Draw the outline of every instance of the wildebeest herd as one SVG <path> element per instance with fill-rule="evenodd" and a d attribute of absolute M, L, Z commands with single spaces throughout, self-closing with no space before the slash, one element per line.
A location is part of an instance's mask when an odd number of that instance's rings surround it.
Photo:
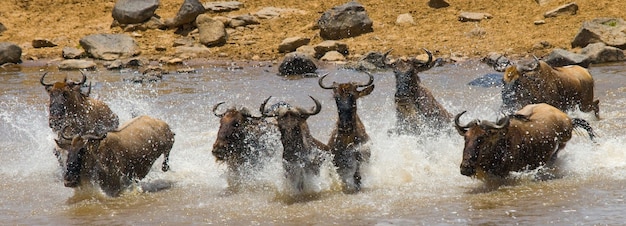
<path fill-rule="evenodd" d="M 510 66 L 506 69 L 503 79 L 501 118 L 494 122 L 476 119 L 466 123 L 460 123 L 464 111 L 454 116 L 443 107 L 427 87 L 422 84 L 418 73 L 428 70 L 435 65 L 431 52 L 425 50 L 428 56 L 427 62 L 412 58 L 395 60 L 387 63 L 393 70 L 396 81 L 395 103 L 396 109 L 396 124 L 387 135 L 419 135 L 425 127 L 434 131 L 456 131 L 466 140 L 459 172 L 463 175 L 483 179 L 504 178 L 513 172 L 553 166 L 558 154 L 570 139 L 574 128 L 583 128 L 592 140 L 596 135 L 587 121 L 577 118 L 570 118 L 565 112 L 579 107 L 583 112 L 592 112 L 599 119 L 599 101 L 593 98 L 594 80 L 586 69 L 578 66 L 553 67 L 538 59 Z M 271 96 L 261 103 L 257 114 L 246 108 L 231 107 L 219 110 L 226 102 L 215 103 L 212 110 L 221 124 L 211 150 L 215 160 L 226 164 L 229 189 L 237 190 L 241 185 L 242 177 L 263 167 L 272 156 L 281 155 L 287 186 L 297 193 L 305 193 L 310 190 L 307 184 L 312 177 L 317 177 L 324 162 L 329 161 L 340 179 L 344 193 L 356 193 L 362 189 L 363 169 L 368 164 L 371 154 L 371 141 L 357 112 L 357 100 L 370 94 L 374 89 L 374 76 L 368 73 L 368 82 L 329 83 L 327 75 L 320 77 L 318 83 L 321 88 L 331 90 L 337 107 L 337 121 L 329 140 L 326 144 L 312 136 L 306 120 L 322 111 L 322 105 L 316 98 L 309 97 L 315 105 L 309 110 L 280 101 L 268 107 Z M 81 89 L 87 81 L 84 73 L 80 82 L 66 81 L 46 84 L 44 74 L 40 81 L 50 96 L 49 113 L 49 126 L 57 135 L 55 153 L 63 169 L 63 179 L 67 187 L 95 185 L 111 196 L 115 196 L 147 175 L 156 159 L 163 155 L 162 171 L 167 171 L 170 151 L 174 143 L 174 133 L 164 121 L 146 116 L 139 116 L 119 127 L 118 116 L 104 103 L 89 97 L 91 84 L 85 93 Z"/>

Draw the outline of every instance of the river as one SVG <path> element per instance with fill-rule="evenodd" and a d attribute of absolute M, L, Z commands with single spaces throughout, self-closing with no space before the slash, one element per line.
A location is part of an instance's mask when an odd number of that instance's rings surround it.
<path fill-rule="evenodd" d="M 214 104 L 225 101 L 227 105 L 245 106 L 257 113 L 260 103 L 271 95 L 273 101 L 283 101 L 309 109 L 315 105 L 307 96 L 312 95 L 322 103 L 322 112 L 308 119 L 313 136 L 324 142 L 328 140 L 337 116 L 335 104 L 330 90 L 320 89 L 316 78 L 286 79 L 276 75 L 277 65 L 265 62 L 195 62 L 196 73 L 167 73 L 161 82 L 140 84 L 123 81 L 133 76 L 134 70 L 87 72 L 88 82 L 92 82 L 91 96 L 107 103 L 123 122 L 137 115 L 149 115 L 166 121 L 177 135 L 170 157 L 171 171 L 161 172 L 159 158 L 145 181 L 166 181 L 172 183 L 172 188 L 154 193 L 142 193 L 135 189 L 115 198 L 107 197 L 96 191 L 76 190 L 64 187 L 61 170 L 52 152 L 55 137 L 48 125 L 48 95 L 38 81 L 44 72 L 49 71 L 46 81 L 81 78 L 77 71 L 61 71 L 43 64 L 24 65 L 21 70 L 0 71 L 0 223 L 10 225 L 185 225 L 202 224 L 235 225 L 507 225 L 515 224 L 536 225 L 593 225 L 597 224 L 620 225 L 626 221 L 626 63 L 593 66 L 589 69 L 596 81 L 595 95 L 600 101 L 601 119 L 597 120 L 590 114 L 574 111 L 570 115 L 587 119 L 600 136 L 596 143 L 591 142 L 584 133 L 576 133 L 559 156 L 562 178 L 544 181 L 533 180 L 532 172 L 516 174 L 516 180 L 496 186 L 459 174 L 464 140 L 456 132 L 422 137 L 388 135 L 387 130 L 393 126 L 395 119 L 393 96 L 395 90 L 393 73 L 388 71 L 374 73 L 376 87 L 371 95 L 359 99 L 359 114 L 372 140 L 372 158 L 363 175 L 364 190 L 356 194 L 345 194 L 337 189 L 337 178 L 331 169 L 322 170 L 329 177 L 319 181 L 320 198 L 303 202 L 286 203 L 281 198 L 283 179 L 280 161 L 273 161 L 251 181 L 249 188 L 234 194 L 226 192 L 225 165 L 216 163 L 210 151 L 217 134 L 219 121 L 211 111 Z M 472 79 L 493 71 L 483 63 L 469 62 L 447 65 L 421 73 L 422 82 L 432 90 L 437 99 L 453 114 L 466 110 L 463 120 L 476 118 L 496 120 L 500 102 L 500 88 L 482 88 L 465 85 Z M 325 82 L 367 81 L 367 76 L 353 71 L 337 69 L 335 65 L 323 65 L 319 72 L 330 73 Z"/>

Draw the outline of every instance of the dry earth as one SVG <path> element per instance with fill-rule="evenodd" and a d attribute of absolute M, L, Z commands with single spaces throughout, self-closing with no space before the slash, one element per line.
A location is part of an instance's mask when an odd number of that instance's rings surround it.
<path fill-rule="evenodd" d="M 544 56 L 554 48 L 571 49 L 570 43 L 584 21 L 599 17 L 626 17 L 626 1 L 604 0 L 577 0 L 580 9 L 576 15 L 564 15 L 554 18 L 542 18 L 545 12 L 570 2 L 570 0 L 552 0 L 541 6 L 533 0 L 500 1 L 496 0 L 447 0 L 449 7 L 434 9 L 427 6 L 427 0 L 414 1 L 396 0 L 359 0 L 365 7 L 369 16 L 374 22 L 374 32 L 342 40 L 347 43 L 353 56 L 373 50 L 382 51 L 392 48 L 394 56 L 422 54 L 421 48 L 429 48 L 438 57 L 462 56 L 467 57 L 481 57 L 492 51 L 519 57 L 530 55 Z M 0 7 L 0 22 L 8 28 L 0 37 L 0 41 L 16 43 L 23 48 L 23 60 L 34 59 L 52 59 L 61 57 L 62 47 L 67 46 L 79 47 L 79 38 L 96 33 L 122 33 L 121 28 L 111 28 L 112 19 L 111 12 L 116 0 L 4 0 Z M 262 20 L 258 28 L 242 30 L 237 40 L 231 40 L 225 46 L 211 48 L 211 57 L 238 60 L 247 60 L 251 59 L 270 60 L 280 59 L 283 55 L 277 51 L 278 44 L 287 37 L 299 36 L 310 37 L 312 45 L 321 42 L 319 31 L 310 29 L 324 11 L 347 2 L 347 0 L 303 1 L 281 0 L 240 0 L 245 6 L 237 11 L 215 14 L 225 16 L 253 13 L 267 6 L 301 9 L 305 14 L 286 14 L 278 18 Z M 144 57 L 155 59 L 165 56 L 175 56 L 172 41 L 181 37 L 172 30 L 149 30 L 130 33 L 139 43 Z M 161 0 L 156 13 L 163 18 L 173 18 L 184 0 Z M 478 22 L 460 22 L 457 17 L 461 11 L 490 13 L 494 18 Z M 43 38 L 55 41 L 60 46 L 35 49 L 31 44 L 33 38 Z M 415 20 L 415 25 L 403 26 L 395 24 L 397 16 L 409 12 Z M 156 46 L 168 47 L 164 52 L 155 51 Z M 546 20 L 544 25 L 534 25 L 535 20 Z"/>

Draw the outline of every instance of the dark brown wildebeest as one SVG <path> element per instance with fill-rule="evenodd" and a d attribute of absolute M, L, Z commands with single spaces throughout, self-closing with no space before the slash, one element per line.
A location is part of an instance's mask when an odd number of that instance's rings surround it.
<path fill-rule="evenodd" d="M 82 73 L 82 80 L 79 82 L 68 82 L 66 78 L 63 82 L 58 82 L 51 84 L 43 82 L 47 73 L 44 73 L 39 82 L 44 86 L 50 97 L 49 108 L 49 127 L 57 134 L 58 140 L 57 144 L 59 148 L 56 148 L 54 153 L 59 159 L 61 164 L 63 164 L 62 159 L 65 155 L 64 150 L 70 145 L 71 140 L 65 140 L 61 134 L 62 130 L 68 130 L 73 134 L 95 134 L 99 136 L 105 134 L 109 131 L 116 129 L 119 125 L 119 120 L 117 115 L 103 102 L 89 97 L 91 85 L 86 93 L 81 92 L 81 87 L 86 81 L 86 75 Z"/>
<path fill-rule="evenodd" d="M 361 189 L 361 165 L 368 162 L 371 154 L 369 145 L 367 144 L 370 140 L 365 128 L 357 113 L 357 99 L 368 95 L 373 91 L 374 87 L 373 83 L 374 79 L 372 75 L 368 73 L 369 77 L 369 81 L 365 84 L 349 83 L 342 83 L 338 84 L 334 82 L 331 86 L 324 86 L 323 81 L 327 75 L 322 76 L 318 82 L 320 87 L 326 89 L 333 89 L 334 97 L 337 106 L 338 114 L 337 126 L 331 134 L 328 145 L 333 155 L 333 163 L 337 167 L 337 171 L 341 178 L 343 183 L 343 190 L 347 193 L 354 193 Z"/>
<path fill-rule="evenodd" d="M 248 176 L 253 176 L 253 173 L 262 168 L 264 162 L 269 161 L 274 155 L 276 147 L 274 143 L 278 143 L 278 132 L 275 124 L 266 121 L 261 117 L 252 116 L 248 109 L 244 108 L 238 109 L 234 107 L 228 109 L 222 113 L 217 113 L 217 109 L 225 102 L 217 103 L 213 108 L 214 115 L 220 118 L 220 125 L 216 139 L 213 145 L 212 153 L 218 162 L 223 162 L 227 164 L 228 168 L 228 175 L 227 180 L 229 185 L 229 189 L 237 190 L 241 185 L 243 179 Z"/>
<path fill-rule="evenodd" d="M 433 58 L 430 51 L 424 49 L 428 55 L 428 62 L 423 62 L 414 58 L 404 59 L 399 59 L 391 65 L 394 71 L 396 82 L 396 91 L 395 95 L 396 113 L 397 120 L 396 127 L 392 132 L 403 134 L 420 134 L 420 126 L 437 130 L 444 128 L 451 122 L 452 116 L 435 98 L 431 91 L 422 84 L 418 73 L 428 70 L 434 66 Z"/>
<path fill-rule="evenodd" d="M 119 195 L 121 191 L 129 186 L 135 181 L 143 179 L 149 172 L 153 164 L 160 155 L 164 156 L 162 168 L 163 172 L 169 170 L 169 154 L 174 143 L 174 134 L 168 125 L 163 121 L 146 116 L 140 116 L 126 123 L 118 130 L 109 132 L 102 135 L 91 134 L 77 135 L 65 138 L 71 140 L 71 144 L 68 148 L 68 157 L 64 179 L 65 187 L 78 187 L 96 183 L 107 195 L 114 196 Z"/>
<path fill-rule="evenodd" d="M 506 69 L 503 77 L 503 81 L 505 85 L 502 90 L 503 112 L 510 112 L 529 104 L 546 103 L 551 105 L 563 111 L 573 110 L 577 105 L 584 112 L 594 111 L 596 118 L 599 118 L 599 100 L 594 100 L 594 80 L 588 70 L 582 67 L 574 65 L 562 67 L 552 67 L 545 62 L 538 59 L 528 62 L 524 62 L 514 66 L 510 66 Z"/>
<path fill-rule="evenodd" d="M 315 107 L 310 111 L 297 107 L 293 107 L 288 104 L 283 104 L 269 112 L 265 110 L 265 106 L 271 97 L 270 95 L 260 106 L 260 110 L 265 117 L 276 117 L 278 127 L 281 134 L 281 142 L 283 146 L 283 165 L 288 183 L 294 191 L 300 194 L 310 193 L 310 189 L 306 186 L 312 178 L 319 175 L 320 167 L 329 155 L 329 149 L 327 145 L 314 138 L 311 134 L 309 127 L 306 121 L 310 116 L 318 114 L 321 110 L 321 103 L 314 98 L 310 97 L 315 103 Z"/>
<path fill-rule="evenodd" d="M 584 119 L 571 119 L 562 111 L 550 105 L 543 103 L 528 105 L 514 114 L 500 119 L 497 123 L 493 122 L 475 120 L 464 126 L 460 125 L 459 119 L 463 112 L 455 116 L 455 126 L 460 135 L 464 137 L 465 143 L 460 171 L 465 176 L 475 176 L 480 179 L 497 178 L 505 178 L 510 172 L 521 171 L 527 169 L 531 170 L 543 165 L 551 166 L 556 159 L 558 152 L 563 149 L 570 138 L 574 127 L 579 127 L 586 130 L 592 140 L 595 135 L 590 125 Z"/>

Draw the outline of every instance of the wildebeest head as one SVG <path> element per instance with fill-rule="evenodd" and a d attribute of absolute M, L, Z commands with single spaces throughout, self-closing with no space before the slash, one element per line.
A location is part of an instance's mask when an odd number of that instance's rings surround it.
<path fill-rule="evenodd" d="M 501 92 L 503 104 L 502 109 L 505 113 L 511 113 L 521 107 L 531 103 L 529 97 L 531 99 L 530 88 L 539 84 L 540 62 L 536 57 L 533 61 L 523 61 L 515 65 L 507 67 L 503 76 L 503 81 L 504 85 Z M 526 102 L 519 102 L 524 101 Z"/>
<path fill-rule="evenodd" d="M 48 84 L 44 82 L 45 77 L 48 73 L 44 73 L 39 82 L 44 86 L 50 97 L 49 108 L 49 119 L 50 127 L 57 131 L 63 129 L 62 120 L 57 120 L 67 116 L 69 108 L 75 108 L 89 95 L 91 88 L 90 84 L 89 89 L 86 93 L 81 92 L 81 87 L 86 81 L 86 75 L 81 72 L 82 76 L 82 80 L 78 82 L 67 82 L 67 78 L 62 82 L 57 82 L 52 84 Z"/>
<path fill-rule="evenodd" d="M 466 111 L 463 112 L 458 114 L 454 118 L 455 127 L 460 135 L 464 137 L 465 143 L 463 154 L 463 159 L 460 168 L 461 174 L 467 176 L 475 176 L 477 172 L 476 169 L 481 168 L 487 170 L 491 167 L 497 167 L 490 161 L 496 161 L 501 158 L 502 153 L 498 153 L 497 144 L 506 135 L 508 126 L 510 122 L 509 117 L 506 117 L 500 120 L 496 123 L 485 121 L 474 120 L 464 126 L 459 124 L 459 119 Z"/>
<path fill-rule="evenodd" d="M 330 86 L 326 86 L 323 84 L 323 80 L 328 74 L 321 77 L 318 81 L 319 87 L 326 89 L 332 89 L 334 94 L 334 98 L 336 102 L 339 114 L 340 125 L 344 125 L 352 121 L 353 117 L 356 113 L 357 107 L 357 99 L 369 95 L 373 91 L 374 87 L 373 83 L 374 79 L 371 74 L 366 72 L 369 77 L 369 81 L 364 84 L 358 84 L 354 82 L 350 83 L 341 83 L 339 84 L 335 82 Z M 364 88 L 360 90 L 359 88 Z"/>
<path fill-rule="evenodd" d="M 220 118 L 220 126 L 218 132 L 217 138 L 213 146 L 212 154 L 220 161 L 228 161 L 232 160 L 236 161 L 241 160 L 241 155 L 246 153 L 241 153 L 244 149 L 244 140 L 246 131 L 244 127 L 253 119 L 260 119 L 260 117 L 252 116 L 248 110 L 244 108 L 242 109 L 230 108 L 222 113 L 217 113 L 217 109 L 225 102 L 220 102 L 213 107 L 213 111 L 214 115 Z"/>
<path fill-rule="evenodd" d="M 390 64 L 393 69 L 396 80 L 396 95 L 405 93 L 408 95 L 412 86 L 421 82 L 418 73 L 428 70 L 433 67 L 435 63 L 431 52 L 425 49 L 424 50 L 428 56 L 428 61 L 426 62 L 421 61 L 414 58 L 403 59 L 399 59 Z"/>
<path fill-rule="evenodd" d="M 309 97 L 315 102 L 315 106 L 309 111 L 299 107 L 293 107 L 289 105 L 283 105 L 274 110 L 270 112 L 265 110 L 265 106 L 271 97 L 270 95 L 260 106 L 260 110 L 265 117 L 276 117 L 278 124 L 278 126 L 284 136 L 285 132 L 291 135 L 293 131 L 300 133 L 303 127 L 308 128 L 306 122 L 309 116 L 318 114 L 321 110 L 321 106 L 320 102 L 311 96 Z"/>
<path fill-rule="evenodd" d="M 75 135 L 72 137 L 68 137 L 64 135 L 68 127 L 63 129 L 61 134 L 62 138 L 67 140 L 71 140 L 71 145 L 67 147 L 67 158 L 64 175 L 63 174 L 65 187 L 76 187 L 80 185 L 81 173 L 83 168 L 87 168 L 85 165 L 86 157 L 88 150 L 87 151 L 89 140 L 101 140 L 105 138 L 106 134 L 101 136 L 89 135 Z M 60 141 L 56 140 L 57 144 Z"/>

